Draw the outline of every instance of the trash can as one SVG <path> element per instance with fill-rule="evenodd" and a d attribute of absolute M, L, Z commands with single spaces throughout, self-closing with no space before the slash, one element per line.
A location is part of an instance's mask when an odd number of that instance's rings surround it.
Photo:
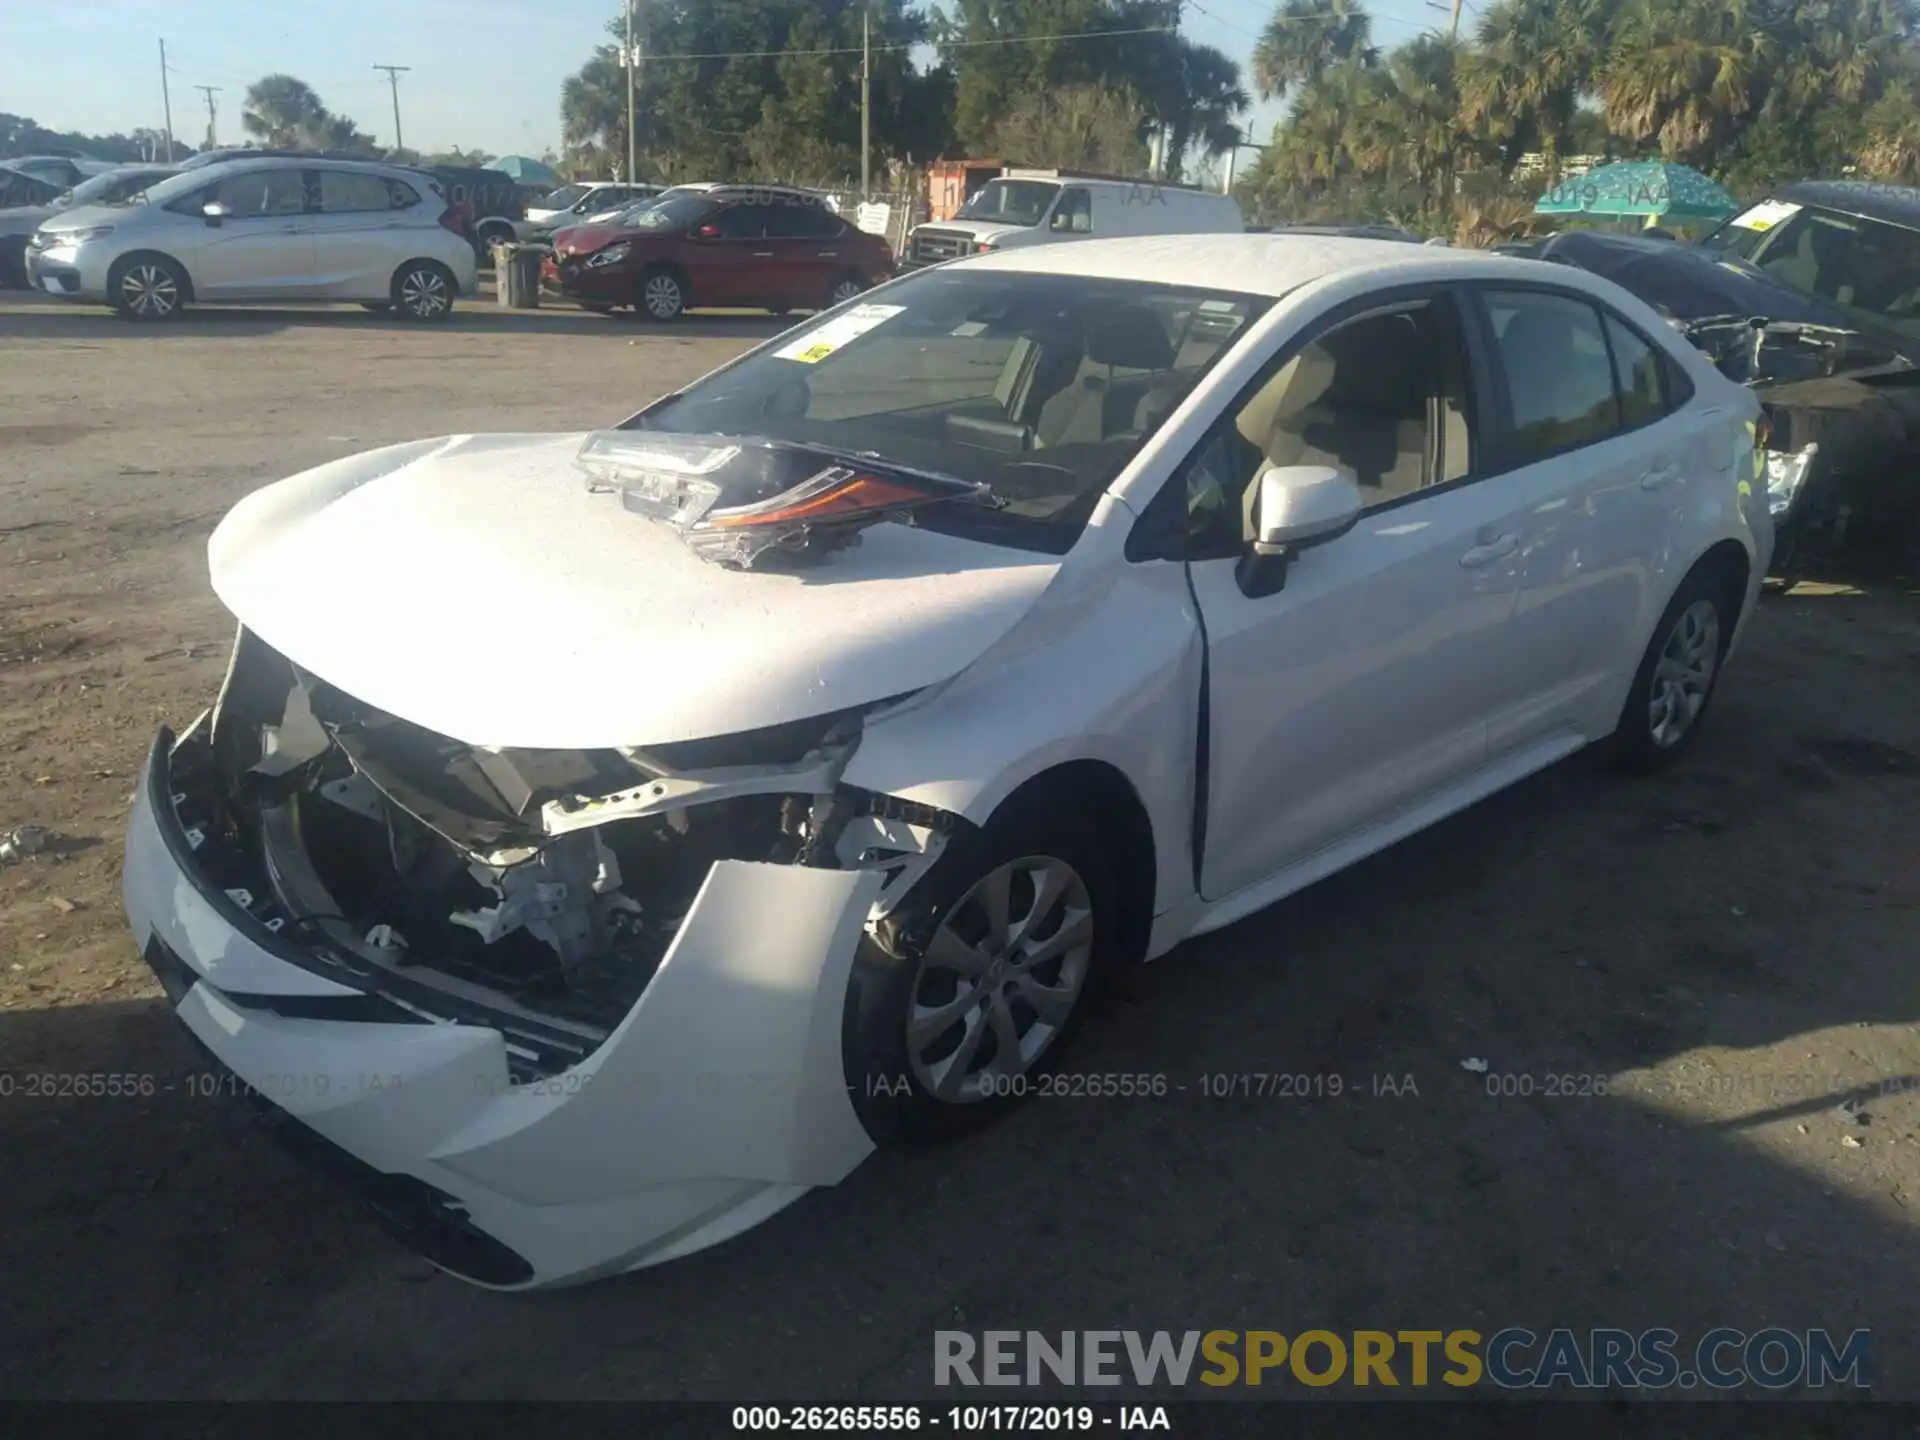
<path fill-rule="evenodd" d="M 521 243 L 501 243 L 494 246 L 494 262 L 498 303 L 505 308 L 527 309 L 539 307 L 540 271 L 546 247 Z"/>

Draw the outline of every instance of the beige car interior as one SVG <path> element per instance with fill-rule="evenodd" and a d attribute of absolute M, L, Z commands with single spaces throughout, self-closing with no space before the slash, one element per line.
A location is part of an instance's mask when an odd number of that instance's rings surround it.
<path fill-rule="evenodd" d="M 1242 409 L 1234 423 L 1241 438 L 1272 466 L 1329 465 L 1354 479 L 1369 507 L 1467 473 L 1470 458 L 1464 384 L 1444 371 L 1428 317 L 1409 311 L 1358 319 L 1318 337 L 1285 363 Z M 1243 539 L 1254 539 L 1258 487 L 1250 475 L 1242 497 Z M 1438 414 L 1440 436 L 1431 437 L 1429 416 Z"/>

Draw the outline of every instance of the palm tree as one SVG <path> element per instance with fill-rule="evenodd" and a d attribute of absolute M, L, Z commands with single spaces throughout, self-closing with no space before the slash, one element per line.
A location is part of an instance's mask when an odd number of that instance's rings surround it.
<path fill-rule="evenodd" d="M 623 165 L 626 152 L 626 78 L 613 45 L 599 46 L 579 71 L 564 80 L 561 92 L 562 137 L 568 147 L 593 147 L 621 157 Z"/>
<path fill-rule="evenodd" d="M 1255 86 L 1263 100 L 1284 96 L 1288 90 L 1314 82 L 1335 66 L 1353 62 L 1371 66 L 1378 54 L 1371 43 L 1371 18 L 1357 0 L 1285 0 L 1269 22 L 1254 50 L 1252 66 Z"/>
<path fill-rule="evenodd" d="M 1252 102 L 1240 82 L 1240 68 L 1230 57 L 1212 47 L 1181 41 L 1178 50 L 1177 84 L 1169 102 L 1156 106 L 1156 119 L 1166 127 L 1168 172 L 1176 179 L 1190 150 L 1197 149 L 1203 159 L 1212 160 L 1237 145 L 1242 137 L 1238 121 Z"/>
<path fill-rule="evenodd" d="M 247 133 L 274 147 L 289 148 L 311 143 L 311 134 L 326 124 L 331 117 L 315 91 L 305 82 L 287 74 L 271 74 L 247 88 L 241 122 Z"/>
<path fill-rule="evenodd" d="M 1755 25 L 1746 0 L 1636 0 L 1617 20 L 1608 53 L 1598 75 L 1598 89 L 1609 126 L 1615 133 L 1639 141 L 1657 141 L 1664 158 L 1710 163 L 1733 137 L 1734 127 L 1751 112 L 1779 51 L 1777 41 Z"/>
<path fill-rule="evenodd" d="M 1268 170 L 1285 184 L 1312 191 L 1356 174 L 1382 173 L 1379 117 L 1385 89 L 1383 76 L 1356 57 L 1330 67 L 1301 87 L 1293 112 L 1268 153 Z"/>
<path fill-rule="evenodd" d="M 1911 184 L 1920 179 L 1920 105 L 1910 89 L 1888 95 L 1868 109 L 1864 117 L 1866 137 L 1859 158 L 1860 167 L 1872 178 L 1889 182 Z"/>
<path fill-rule="evenodd" d="M 1501 148 L 1504 167 L 1510 172 L 1523 153 L 1536 146 L 1545 153 L 1550 178 L 1557 178 L 1559 156 L 1570 148 L 1579 96 L 1590 88 L 1595 69 L 1606 51 L 1608 0 L 1499 0 L 1482 14 L 1474 49 L 1464 57 L 1460 83 L 1463 118 Z"/>
<path fill-rule="evenodd" d="M 1375 109 L 1357 120 L 1355 141 L 1363 169 L 1376 166 L 1384 173 L 1400 172 L 1415 182 L 1432 205 L 1444 206 L 1453 192 L 1453 177 L 1478 146 L 1462 123 L 1459 75 L 1466 44 L 1454 38 L 1425 34 L 1390 53 Z"/>

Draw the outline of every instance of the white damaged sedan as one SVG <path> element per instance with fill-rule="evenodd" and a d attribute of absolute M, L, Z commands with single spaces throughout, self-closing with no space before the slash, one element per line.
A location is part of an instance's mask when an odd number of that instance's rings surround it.
<path fill-rule="evenodd" d="M 1594 741 L 1651 771 L 1691 743 L 1766 569 L 1772 543 L 1755 402 L 1624 290 L 1568 267 L 1364 240 L 1244 235 L 1091 242 L 989 255 L 911 274 L 771 341 L 605 432 L 439 438 L 367 452 L 269 485 L 238 504 L 209 542 L 212 584 L 240 625 L 229 673 L 211 711 L 154 743 L 127 843 L 124 896 L 136 937 L 191 1036 L 297 1140 L 359 1184 L 384 1218 L 440 1267 L 497 1289 L 581 1282 L 711 1246 L 847 1174 L 883 1139 L 964 1127 L 1013 1101 L 1051 1066 L 1114 977 L 1347 865 Z"/>

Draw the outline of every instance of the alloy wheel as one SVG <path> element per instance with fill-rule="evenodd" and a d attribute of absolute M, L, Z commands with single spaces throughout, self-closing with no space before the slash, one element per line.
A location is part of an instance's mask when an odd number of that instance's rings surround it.
<path fill-rule="evenodd" d="M 1649 728 L 1654 743 L 1665 750 L 1679 744 L 1692 729 L 1706 703 L 1720 658 L 1720 621 L 1717 607 L 1707 599 L 1695 600 L 1677 616 L 1663 646 L 1653 674 L 1649 703 Z"/>
<path fill-rule="evenodd" d="M 433 319 L 450 309 L 451 301 L 448 285 L 444 276 L 436 270 L 420 268 L 405 273 L 400 284 L 400 304 L 408 314 L 420 319 Z"/>
<path fill-rule="evenodd" d="M 963 1105 L 1020 1092 L 1021 1082 L 1063 1030 L 1079 1002 L 1090 971 L 1094 933 L 1092 905 L 1085 881 L 1072 866 L 1057 857 L 1027 856 L 998 866 L 975 884 L 944 914 L 917 969 L 907 1016 L 907 1052 L 917 1082 L 938 1101 Z"/>
<path fill-rule="evenodd" d="M 679 283 L 671 275 L 657 274 L 648 278 L 643 287 L 643 302 L 649 314 L 657 319 L 672 319 L 682 310 L 683 301 Z"/>
<path fill-rule="evenodd" d="M 130 266 L 121 279 L 121 294 L 129 310 L 143 319 L 162 319 L 172 314 L 179 306 L 179 286 L 173 275 L 163 266 L 151 263 L 141 263 Z"/>
<path fill-rule="evenodd" d="M 829 300 L 831 305 L 839 305 L 864 292 L 864 287 L 853 279 L 843 279 L 835 284 L 830 294 Z"/>

